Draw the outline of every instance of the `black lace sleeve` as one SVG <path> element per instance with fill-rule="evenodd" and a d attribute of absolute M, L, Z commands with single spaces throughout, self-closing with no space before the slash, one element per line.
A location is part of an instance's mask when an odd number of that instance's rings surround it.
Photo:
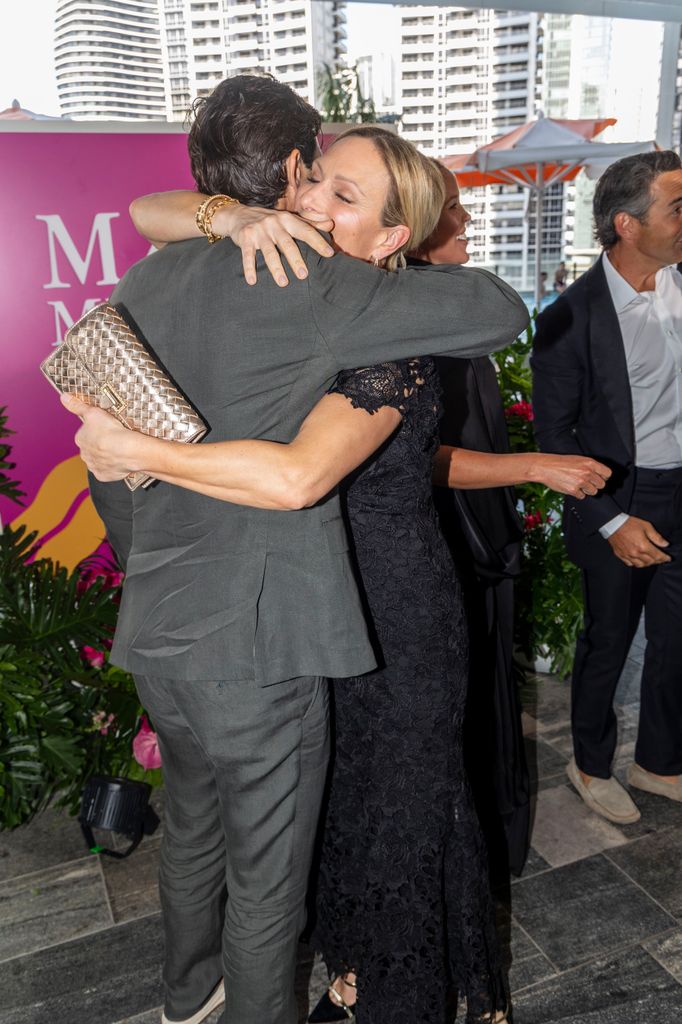
<path fill-rule="evenodd" d="M 328 392 L 341 394 L 350 400 L 354 408 L 361 408 L 372 414 L 386 406 L 393 407 L 405 415 L 420 385 L 424 383 L 422 368 L 423 359 L 412 359 L 403 361 L 383 363 L 375 366 L 341 372 Z"/>

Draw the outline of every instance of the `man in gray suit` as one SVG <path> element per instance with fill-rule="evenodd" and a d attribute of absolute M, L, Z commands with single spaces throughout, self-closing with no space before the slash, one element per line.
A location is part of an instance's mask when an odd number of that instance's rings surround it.
<path fill-rule="evenodd" d="M 363 674 L 376 666 L 349 561 L 348 543 L 336 493 L 300 512 L 276 512 L 233 505 L 164 483 L 130 495 L 121 484 L 92 484 L 93 499 L 126 566 L 126 579 L 111 660 L 134 673 L 141 700 L 153 718 L 162 753 L 167 799 L 160 881 L 166 940 L 164 1021 L 199 1023 L 221 999 L 224 975 L 228 1024 L 295 1024 L 293 981 L 297 940 L 304 922 L 304 897 L 327 760 L 327 697 L 324 678 Z M 245 284 L 240 251 L 228 241 L 213 247 L 198 239 L 171 245 L 130 269 L 112 295 L 210 424 L 213 442 L 245 437 L 288 442 L 341 369 L 438 351 L 475 356 L 511 341 L 528 321 L 525 306 L 512 290 L 487 272 L 440 267 L 386 273 L 340 254 L 325 260 L 303 246 L 309 277 L 282 290 L 267 275 L 254 290 Z M 199 189 L 286 209 L 294 190 L 291 155 L 311 163 L 320 125 L 318 114 L 286 87 L 267 79 L 245 76 L 223 82 L 197 111 L 189 143 Z"/>

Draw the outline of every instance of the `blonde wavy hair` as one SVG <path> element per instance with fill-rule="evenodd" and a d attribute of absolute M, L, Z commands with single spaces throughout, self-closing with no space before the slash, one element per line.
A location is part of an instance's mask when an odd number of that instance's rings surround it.
<path fill-rule="evenodd" d="M 440 217 L 445 197 L 445 191 L 442 175 L 434 164 L 419 152 L 413 144 L 393 133 L 380 127 L 363 125 L 352 128 L 340 134 L 334 144 L 350 137 L 365 138 L 372 142 L 382 159 L 390 180 L 389 190 L 381 215 L 382 226 L 388 227 L 404 225 L 410 229 L 410 238 L 384 261 L 385 268 L 393 271 L 406 265 L 406 252 L 417 249 L 433 232 Z"/>

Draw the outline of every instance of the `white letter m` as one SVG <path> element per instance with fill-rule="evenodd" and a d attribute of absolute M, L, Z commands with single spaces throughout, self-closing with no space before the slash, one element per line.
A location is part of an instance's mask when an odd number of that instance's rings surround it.
<path fill-rule="evenodd" d="M 85 258 L 81 256 L 59 214 L 36 215 L 36 219 L 44 221 L 47 227 L 51 276 L 50 282 L 43 287 L 47 289 L 71 287 L 71 285 L 60 280 L 56 246 L 58 242 L 72 269 L 81 284 L 85 284 L 96 243 L 98 241 L 102 267 L 102 279 L 96 282 L 97 285 L 115 285 L 118 281 L 116 270 L 111 225 L 113 219 L 119 217 L 119 213 L 99 213 L 94 217 Z"/>

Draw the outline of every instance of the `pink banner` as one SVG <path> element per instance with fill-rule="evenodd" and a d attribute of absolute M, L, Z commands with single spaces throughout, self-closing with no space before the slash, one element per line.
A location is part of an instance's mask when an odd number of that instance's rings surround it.
<path fill-rule="evenodd" d="M 0 219 L 3 241 L 0 280 L 0 317 L 2 325 L 0 405 L 7 406 L 17 476 L 26 494 L 24 510 L 7 501 L 0 502 L 1 522 L 24 523 L 41 534 L 43 553 L 71 567 L 98 546 L 103 530 L 87 497 L 84 468 L 74 453 L 75 419 L 61 408 L 57 395 L 37 368 L 81 313 L 109 297 L 117 281 L 132 263 L 144 257 L 150 247 L 136 234 L 127 212 L 132 198 L 152 191 L 192 187 L 185 135 L 170 128 L 168 132 L 54 131 L 0 131 Z"/>

